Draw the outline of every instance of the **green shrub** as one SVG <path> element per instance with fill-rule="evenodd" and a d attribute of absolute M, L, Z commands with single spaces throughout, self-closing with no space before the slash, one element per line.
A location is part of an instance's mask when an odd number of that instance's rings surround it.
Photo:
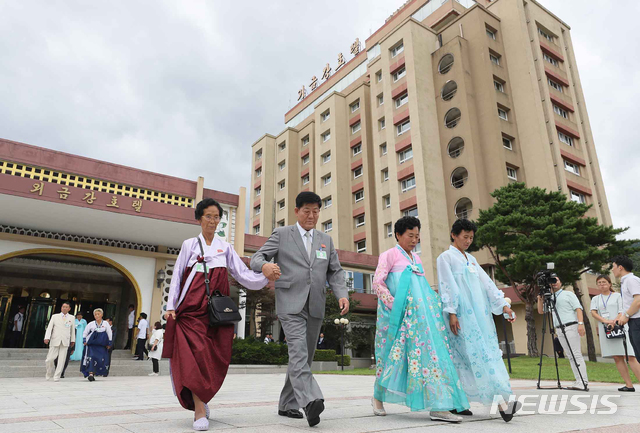
<path fill-rule="evenodd" d="M 350 366 L 351 364 L 351 357 L 348 355 L 344 355 L 344 366 Z M 338 366 L 342 366 L 342 355 L 336 355 L 335 357 L 336 363 L 337 361 Z"/>
<path fill-rule="evenodd" d="M 329 350 L 322 350 L 318 349 L 320 350 L 316 350 L 313 361 L 335 361 L 336 351 L 331 349 Z"/>
<path fill-rule="evenodd" d="M 258 340 L 254 338 L 247 338 L 245 339 L 235 339 L 233 342 L 231 364 L 251 364 L 274 365 L 284 365 L 288 364 L 288 349 L 287 345 L 273 343 L 265 344 L 262 340 Z"/>

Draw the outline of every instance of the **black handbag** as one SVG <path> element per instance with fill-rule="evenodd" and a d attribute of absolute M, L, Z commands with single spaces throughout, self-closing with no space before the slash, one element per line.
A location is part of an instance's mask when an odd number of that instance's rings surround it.
<path fill-rule="evenodd" d="M 241 316 L 235 303 L 230 297 L 223 295 L 219 290 L 215 290 L 211 295 L 210 286 L 209 274 L 206 263 L 204 259 L 205 253 L 200 239 L 198 236 L 198 240 L 203 260 L 205 284 L 208 302 L 208 308 L 209 326 L 224 326 L 233 325 L 241 320 Z"/>
<path fill-rule="evenodd" d="M 606 339 L 608 339 L 625 338 L 625 334 L 624 327 L 616 323 L 614 326 L 608 325 L 610 326 L 605 326 L 605 333 Z"/>

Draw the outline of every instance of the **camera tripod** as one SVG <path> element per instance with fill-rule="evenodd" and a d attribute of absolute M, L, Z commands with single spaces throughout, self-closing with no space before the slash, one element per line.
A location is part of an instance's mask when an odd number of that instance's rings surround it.
<path fill-rule="evenodd" d="M 553 316 L 554 314 L 560 326 L 558 327 L 562 332 L 567 344 L 569 355 L 576 367 L 585 392 L 589 390 L 583 378 L 578 365 L 573 354 L 570 344 L 566 335 L 565 326 L 562 322 L 557 311 L 555 303 L 555 293 L 552 292 L 550 296 L 543 296 L 543 309 L 544 313 L 543 317 L 542 336 L 542 341 L 540 353 L 539 370 L 537 389 L 556 389 L 556 387 L 548 387 L 544 388 L 540 386 L 542 365 L 544 352 L 544 340 L 546 332 L 546 327 L 549 323 L 550 330 L 550 334 L 554 335 Z M 559 374 L 557 354 L 554 347 L 553 351 L 555 363 L 557 382 L 557 389 L 562 389 Z"/>

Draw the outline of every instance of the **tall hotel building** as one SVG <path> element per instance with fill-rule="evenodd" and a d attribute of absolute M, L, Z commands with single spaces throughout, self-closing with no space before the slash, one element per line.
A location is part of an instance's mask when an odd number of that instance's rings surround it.
<path fill-rule="evenodd" d="M 456 218 L 478 218 L 478 210 L 492 206 L 491 191 L 515 181 L 565 193 L 570 199 L 595 205 L 588 213 L 604 224 L 612 224 L 570 35 L 570 27 L 535 0 L 410 0 L 397 10 L 367 41 L 362 50 L 285 114 L 285 129 L 276 136 L 267 133 L 252 145 L 251 234 L 268 236 L 274 227 L 294 223 L 295 196 L 302 190 L 316 191 L 324 201 L 318 229 L 331 233 L 338 249 L 377 255 L 394 245 L 393 222 L 404 215 L 419 216 L 422 223 L 420 252 L 429 281 L 434 282 L 436 257 L 449 246 L 449 228 Z M 490 266 L 493 260 L 480 253 L 479 262 Z M 596 283 L 585 281 L 593 289 Z"/>

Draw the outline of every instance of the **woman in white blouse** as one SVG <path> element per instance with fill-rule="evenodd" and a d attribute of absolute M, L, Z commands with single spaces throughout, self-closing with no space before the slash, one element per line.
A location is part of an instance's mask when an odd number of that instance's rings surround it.
<path fill-rule="evenodd" d="M 151 349 L 150 347 L 149 357 L 152 361 L 153 365 L 153 372 L 148 375 L 150 376 L 159 376 L 159 360 L 161 359 L 162 355 L 164 336 L 164 330 L 160 322 L 158 320 L 154 325 L 154 329 L 150 339 Z"/>

